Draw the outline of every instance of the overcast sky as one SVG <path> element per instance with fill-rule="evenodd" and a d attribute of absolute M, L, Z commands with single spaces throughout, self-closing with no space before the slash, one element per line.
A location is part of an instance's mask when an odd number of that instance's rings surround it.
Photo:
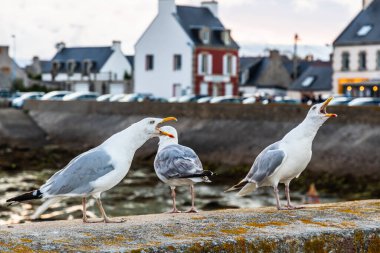
<path fill-rule="evenodd" d="M 8 44 L 13 45 L 12 34 L 16 36 L 16 58 L 21 64 L 37 55 L 44 59 L 50 59 L 55 53 L 54 45 L 59 41 L 64 41 L 67 46 L 85 46 L 110 45 L 112 40 L 121 40 L 123 49 L 126 54 L 132 54 L 134 50 L 134 44 L 157 13 L 158 0 L 0 0 L 0 45 Z M 361 8 L 361 0 L 219 0 L 219 14 L 224 25 L 232 30 L 232 36 L 241 45 L 241 55 L 261 54 L 266 49 L 278 48 L 285 53 L 291 53 L 294 33 L 298 33 L 301 39 L 300 44 L 300 54 L 312 53 L 320 58 L 327 58 L 331 48 L 327 47 L 358 12 Z M 177 0 L 176 4 L 187 5 L 199 5 L 201 0 Z"/>

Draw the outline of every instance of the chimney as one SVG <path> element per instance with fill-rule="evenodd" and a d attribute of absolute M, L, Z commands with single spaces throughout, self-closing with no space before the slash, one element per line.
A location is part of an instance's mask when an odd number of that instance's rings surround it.
<path fill-rule="evenodd" d="M 158 10 L 159 15 L 170 15 L 174 13 L 176 13 L 176 9 L 175 0 L 158 0 L 159 2 L 159 12 Z"/>
<path fill-rule="evenodd" d="M 0 46 L 0 56 L 4 57 L 4 56 L 8 57 L 9 55 L 9 46 Z"/>
<path fill-rule="evenodd" d="M 364 11 L 370 4 L 371 4 L 373 0 L 362 0 L 362 7 Z"/>
<path fill-rule="evenodd" d="M 278 50 L 270 50 L 269 57 L 271 59 L 278 59 L 280 58 L 280 54 Z"/>
<path fill-rule="evenodd" d="M 58 52 L 59 52 L 63 49 L 64 49 L 66 45 L 65 44 L 64 42 L 58 42 L 58 44 L 57 42 L 55 46 Z"/>
<path fill-rule="evenodd" d="M 112 42 L 112 49 L 115 51 L 121 51 L 121 41 L 115 40 L 113 41 Z"/>
<path fill-rule="evenodd" d="M 201 4 L 202 7 L 204 7 L 208 8 L 215 17 L 218 17 L 218 2 L 214 0 L 210 0 L 212 1 L 203 1 Z"/>

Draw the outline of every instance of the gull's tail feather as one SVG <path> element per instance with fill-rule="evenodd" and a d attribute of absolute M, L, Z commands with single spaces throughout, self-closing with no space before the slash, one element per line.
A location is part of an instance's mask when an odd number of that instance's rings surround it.
<path fill-rule="evenodd" d="M 243 188 L 243 187 L 249 182 L 244 179 L 242 180 L 237 184 L 226 190 L 224 191 L 227 192 L 238 190 Z"/>
<path fill-rule="evenodd" d="M 41 215 L 41 214 L 45 212 L 49 207 L 50 206 L 62 200 L 64 198 L 56 197 L 55 198 L 51 198 L 46 201 L 40 206 L 37 209 L 30 217 L 31 220 L 35 220 L 39 218 Z"/>
<path fill-rule="evenodd" d="M 246 184 L 237 194 L 239 196 L 244 196 L 256 190 L 257 186 L 256 183 L 252 183 L 250 182 Z"/>
<path fill-rule="evenodd" d="M 210 177 L 216 175 L 216 174 L 211 171 L 207 170 L 203 170 L 202 173 L 187 175 L 185 175 L 177 178 L 184 178 L 193 179 L 197 179 L 200 181 L 209 183 L 211 182 L 209 178 Z"/>
<path fill-rule="evenodd" d="M 5 201 L 11 204 L 10 205 L 16 202 L 21 202 L 29 200 L 38 199 L 42 198 L 42 194 L 43 195 L 40 190 L 33 190 L 35 191 L 28 192 L 15 197 L 7 200 Z"/>

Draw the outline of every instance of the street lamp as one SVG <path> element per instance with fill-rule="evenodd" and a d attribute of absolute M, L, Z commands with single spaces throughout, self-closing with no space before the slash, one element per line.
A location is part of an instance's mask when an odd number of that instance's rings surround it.
<path fill-rule="evenodd" d="M 13 33 L 11 36 L 12 37 L 13 47 L 13 58 L 12 56 L 13 60 L 11 62 L 12 76 L 11 78 L 13 83 L 14 79 L 15 81 L 16 75 L 16 37 Z"/>

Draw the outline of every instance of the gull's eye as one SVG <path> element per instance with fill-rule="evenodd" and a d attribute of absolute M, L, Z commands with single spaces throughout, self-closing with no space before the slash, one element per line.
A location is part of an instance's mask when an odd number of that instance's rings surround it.
<path fill-rule="evenodd" d="M 315 110 L 316 108 L 316 106 L 314 106 L 313 105 L 312 110 Z"/>
<path fill-rule="evenodd" d="M 153 120 L 148 123 L 150 124 L 154 124 L 156 122 Z"/>

